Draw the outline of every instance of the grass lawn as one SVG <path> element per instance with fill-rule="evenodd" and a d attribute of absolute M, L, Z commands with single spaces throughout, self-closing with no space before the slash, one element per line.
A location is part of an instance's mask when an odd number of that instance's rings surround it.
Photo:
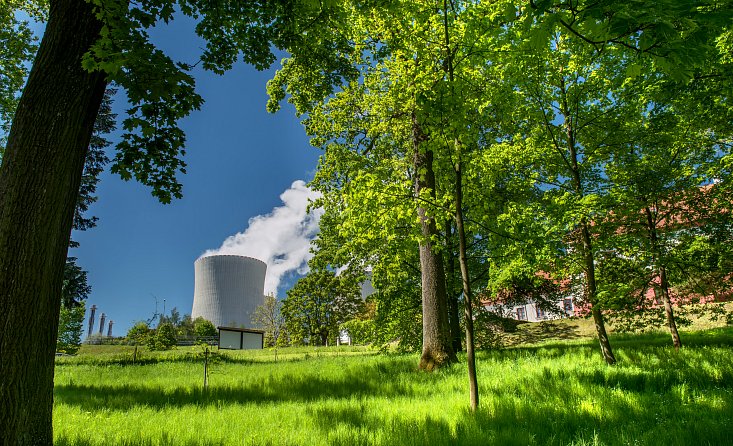
<path fill-rule="evenodd" d="M 86 346 L 77 357 L 57 358 L 55 385 L 54 430 L 57 445 L 450 445 L 725 445 L 733 443 L 733 327 L 683 333 L 684 349 L 675 353 L 665 333 L 612 337 L 619 364 L 610 368 L 603 363 L 595 341 L 584 339 L 561 340 L 478 353 L 478 365 L 481 405 L 476 415 L 468 412 L 466 367 L 464 362 L 432 374 L 417 371 L 418 355 L 377 354 L 363 348 L 344 347 L 280 349 L 275 363 L 273 351 L 223 352 L 211 367 L 210 388 L 203 390 L 203 364 L 194 347 L 157 354 L 147 352 L 135 365 L 131 363 L 131 349 L 126 347 Z"/>

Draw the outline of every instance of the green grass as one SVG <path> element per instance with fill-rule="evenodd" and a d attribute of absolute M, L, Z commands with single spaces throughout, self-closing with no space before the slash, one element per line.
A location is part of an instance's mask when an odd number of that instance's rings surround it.
<path fill-rule="evenodd" d="M 594 340 L 557 341 L 478 354 L 481 407 L 475 415 L 468 412 L 466 368 L 464 362 L 432 374 L 416 371 L 417 355 L 378 355 L 360 347 L 281 349 L 275 363 L 273 351 L 225 352 L 212 367 L 209 390 L 202 388 L 203 366 L 194 349 L 183 349 L 161 354 L 145 353 L 144 360 L 132 365 L 131 352 L 122 348 L 86 349 L 79 356 L 58 358 L 56 372 L 54 427 L 57 445 L 453 445 L 725 445 L 733 438 L 733 329 L 725 328 L 702 332 L 682 333 L 687 346 L 675 353 L 664 334 L 626 335 L 612 338 L 620 363 L 613 367 L 604 366 Z"/>

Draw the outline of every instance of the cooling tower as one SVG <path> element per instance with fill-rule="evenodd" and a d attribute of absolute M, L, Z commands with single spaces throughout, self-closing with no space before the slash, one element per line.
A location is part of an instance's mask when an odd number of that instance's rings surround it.
<path fill-rule="evenodd" d="M 214 326 L 241 327 L 252 328 L 254 325 L 251 319 L 256 308 L 264 303 L 264 284 L 266 269 L 266 264 L 260 260 L 248 257 L 232 255 L 217 255 L 198 258 L 194 265 L 195 276 L 193 308 L 191 314 L 194 319 L 200 316 L 212 322 Z"/>

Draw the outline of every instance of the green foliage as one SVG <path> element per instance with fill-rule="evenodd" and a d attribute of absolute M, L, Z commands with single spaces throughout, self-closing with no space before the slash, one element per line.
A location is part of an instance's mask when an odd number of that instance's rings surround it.
<path fill-rule="evenodd" d="M 69 306 L 62 304 L 60 312 L 56 348 L 57 352 L 69 354 L 74 354 L 80 349 L 85 311 L 85 306 L 83 302 L 77 302 Z"/>
<path fill-rule="evenodd" d="M 343 323 L 339 327 L 341 331 L 346 331 L 351 340 L 351 343 L 357 345 L 368 345 L 374 343 L 376 336 L 376 332 L 375 321 L 372 319 L 353 319 Z"/>
<path fill-rule="evenodd" d="M 133 345 L 140 345 L 147 344 L 149 338 L 153 336 L 154 332 L 145 321 L 139 321 L 132 326 L 128 331 L 126 335 L 127 342 Z"/>
<path fill-rule="evenodd" d="M 147 338 L 146 343 L 150 350 L 167 350 L 173 348 L 177 343 L 174 326 L 171 324 L 166 322 L 159 325 L 149 337 Z"/>
<path fill-rule="evenodd" d="M 89 286 L 87 279 L 87 272 L 77 265 L 75 257 L 68 257 L 65 265 L 62 289 L 62 306 L 72 308 L 86 299 L 91 291 L 91 286 Z"/>
<path fill-rule="evenodd" d="M 265 331 L 264 338 L 264 346 L 271 347 L 279 346 L 281 342 L 281 335 L 285 326 L 285 320 L 281 312 L 282 306 L 282 302 L 277 299 L 273 294 L 264 296 L 264 303 L 256 308 L 252 318 L 255 325 Z"/>
<path fill-rule="evenodd" d="M 217 336 L 218 333 L 216 328 L 213 323 L 200 316 L 195 318 L 193 322 L 193 330 L 195 335 L 199 337 L 208 337 Z"/>
<path fill-rule="evenodd" d="M 334 272 L 327 270 L 316 270 L 309 273 L 298 281 L 287 293 L 287 297 L 283 302 L 281 311 L 292 343 L 298 345 L 305 343 L 312 345 L 333 345 L 338 334 L 340 324 L 349 320 L 359 313 L 363 305 L 358 284 L 354 279 L 347 274 L 337 276 Z"/>

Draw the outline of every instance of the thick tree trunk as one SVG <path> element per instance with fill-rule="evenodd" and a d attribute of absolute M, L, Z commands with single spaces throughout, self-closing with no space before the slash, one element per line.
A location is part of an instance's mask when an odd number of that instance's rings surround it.
<path fill-rule="evenodd" d="M 479 398 L 476 369 L 474 347 L 474 331 L 472 309 L 472 295 L 469 276 L 467 258 L 467 247 L 462 206 L 462 171 L 460 161 L 456 167 L 455 197 L 456 211 L 455 217 L 458 234 L 459 244 L 459 261 L 462 280 L 464 301 L 466 343 L 466 349 L 469 381 L 470 407 L 472 411 L 476 410 L 479 404 Z"/>
<path fill-rule="evenodd" d="M 453 236 L 451 220 L 446 221 L 446 258 L 448 263 L 447 268 L 446 283 L 449 315 L 448 316 L 453 350 L 457 353 L 462 350 L 462 338 L 460 328 L 459 306 L 458 297 L 455 290 L 455 257 L 453 251 Z"/>
<path fill-rule="evenodd" d="M 4 445 L 52 445 L 52 415 L 54 358 L 64 265 L 85 156 L 95 120 L 105 89 L 105 79 L 101 73 L 89 73 L 81 68 L 81 58 L 97 38 L 101 25 L 94 16 L 90 5 L 83 0 L 52 0 L 48 24 L 13 122 L 0 174 L 0 402 L 0 442 Z"/>
<path fill-rule="evenodd" d="M 433 152 L 428 150 L 421 152 L 420 144 L 425 139 L 415 116 L 413 116 L 413 131 L 415 179 L 415 191 L 422 234 L 422 240 L 419 245 L 421 270 L 423 329 L 423 348 L 419 368 L 430 371 L 457 360 L 451 345 L 450 333 L 448 321 L 447 302 L 445 286 L 445 274 L 442 255 L 434 249 L 433 242 L 437 237 L 438 233 L 434 215 L 430 216 L 420 198 L 422 192 L 428 189 L 431 200 L 435 198 L 435 188 L 436 182 L 433 167 Z"/>

